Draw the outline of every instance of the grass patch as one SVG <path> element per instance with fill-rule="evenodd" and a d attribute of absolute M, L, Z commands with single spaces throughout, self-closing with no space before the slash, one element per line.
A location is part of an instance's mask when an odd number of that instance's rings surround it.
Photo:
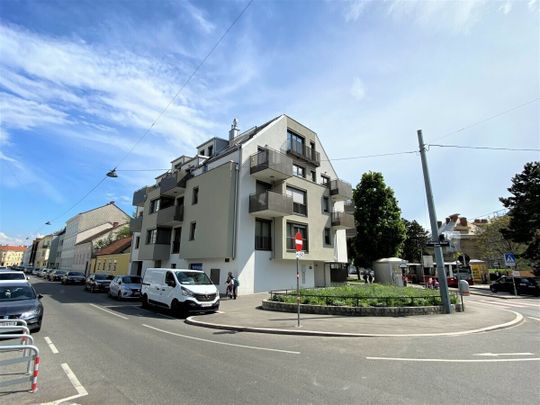
<path fill-rule="evenodd" d="M 303 304 L 360 307 L 392 307 L 415 306 L 424 306 L 441 305 L 441 301 L 439 291 L 435 290 L 422 289 L 409 287 L 402 287 L 374 284 L 357 284 L 334 287 L 311 289 L 304 289 L 300 290 L 300 302 Z M 290 290 L 286 293 L 274 293 L 271 298 L 272 301 L 291 303 L 296 303 L 296 292 Z M 457 296 L 451 293 L 450 298 L 452 304 L 457 303 Z"/>

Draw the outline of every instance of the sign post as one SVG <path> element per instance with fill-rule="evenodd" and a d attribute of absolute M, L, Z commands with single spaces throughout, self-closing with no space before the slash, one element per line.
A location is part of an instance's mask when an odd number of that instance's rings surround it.
<path fill-rule="evenodd" d="M 511 252 L 508 252 L 504 253 L 504 261 L 506 266 L 508 267 L 512 267 L 512 280 L 514 292 L 514 295 L 518 296 L 517 295 L 517 291 L 515 283 L 515 276 L 516 270 L 515 272 L 516 264 L 516 260 L 514 254 Z"/>
<path fill-rule="evenodd" d="M 296 258 L 296 273 L 297 295 L 297 327 L 300 327 L 300 299 L 299 278 L 299 258 L 304 255 L 302 251 L 303 245 L 302 234 L 298 231 L 295 236 Z"/>

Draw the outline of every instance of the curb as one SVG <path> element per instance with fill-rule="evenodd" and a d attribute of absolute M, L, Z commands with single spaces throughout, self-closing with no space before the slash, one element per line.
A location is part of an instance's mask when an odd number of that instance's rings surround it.
<path fill-rule="evenodd" d="M 508 322 L 477 329 L 454 332 L 428 333 L 424 334 L 379 334 L 334 332 L 330 332 L 311 330 L 264 328 L 209 323 L 193 319 L 195 317 L 189 317 L 185 319 L 185 323 L 195 326 L 215 329 L 230 330 L 244 332 L 275 334 L 287 335 L 308 336 L 333 337 L 426 337 L 449 336 L 458 336 L 504 329 L 515 326 L 523 321 L 524 316 L 514 311 L 507 310 L 515 315 L 514 319 Z"/>

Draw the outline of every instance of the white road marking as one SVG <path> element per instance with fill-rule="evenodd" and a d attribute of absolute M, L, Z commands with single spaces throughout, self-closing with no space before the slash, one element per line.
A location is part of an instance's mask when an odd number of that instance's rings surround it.
<path fill-rule="evenodd" d="M 499 306 L 503 306 L 520 308 L 524 308 L 526 306 L 520 304 L 505 302 L 495 302 L 487 300 L 479 300 L 479 302 L 487 303 L 492 305 Z"/>
<path fill-rule="evenodd" d="M 50 338 L 48 337 L 44 337 L 45 342 L 47 343 L 53 353 L 54 354 L 58 354 L 59 352 L 56 347 L 52 342 Z"/>
<path fill-rule="evenodd" d="M 125 320 L 128 320 L 128 318 L 124 316 L 118 314 L 114 312 L 108 310 L 97 305 L 93 304 L 88 304 L 91 306 L 108 313 L 112 315 L 116 316 Z"/>
<path fill-rule="evenodd" d="M 167 334 L 184 338 L 194 340 L 221 345 L 236 347 L 248 349 L 257 350 L 277 352 L 291 354 L 299 354 L 301 352 L 276 349 L 261 347 L 244 345 L 238 344 L 215 341 L 197 337 L 185 335 L 180 334 L 164 330 L 146 324 L 142 324 L 144 327 Z"/>
<path fill-rule="evenodd" d="M 540 318 L 532 317 L 529 316 L 528 318 L 531 319 L 533 319 L 537 321 L 540 321 Z"/>
<path fill-rule="evenodd" d="M 73 386 L 77 392 L 77 394 L 69 397 L 64 398 L 47 403 L 44 403 L 40 405 L 58 405 L 65 402 L 70 400 L 88 395 L 88 393 L 85 388 L 84 388 L 67 363 L 62 363 L 61 366 Z"/>
<path fill-rule="evenodd" d="M 540 358 L 528 358 L 506 359 L 430 359 L 408 358 L 402 358 L 380 357 L 366 357 L 366 359 L 371 360 L 396 361 L 421 362 L 430 362 L 453 363 L 468 363 L 503 362 L 512 362 L 535 361 L 540 361 Z"/>
<path fill-rule="evenodd" d="M 478 356 L 487 356 L 491 357 L 504 356 L 531 356 L 535 354 L 533 353 L 528 352 L 526 353 L 478 353 L 473 355 Z"/>

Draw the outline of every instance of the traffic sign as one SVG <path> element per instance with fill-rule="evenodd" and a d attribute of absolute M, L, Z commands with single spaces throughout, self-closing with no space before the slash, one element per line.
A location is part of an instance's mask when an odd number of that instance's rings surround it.
<path fill-rule="evenodd" d="M 511 267 L 515 267 L 516 265 L 516 260 L 514 254 L 510 252 L 506 252 L 508 253 L 504 253 L 504 256 L 505 266 Z"/>
<path fill-rule="evenodd" d="M 295 236 L 295 241 L 296 251 L 298 252 L 302 251 L 303 245 L 302 234 L 298 231 Z"/>

